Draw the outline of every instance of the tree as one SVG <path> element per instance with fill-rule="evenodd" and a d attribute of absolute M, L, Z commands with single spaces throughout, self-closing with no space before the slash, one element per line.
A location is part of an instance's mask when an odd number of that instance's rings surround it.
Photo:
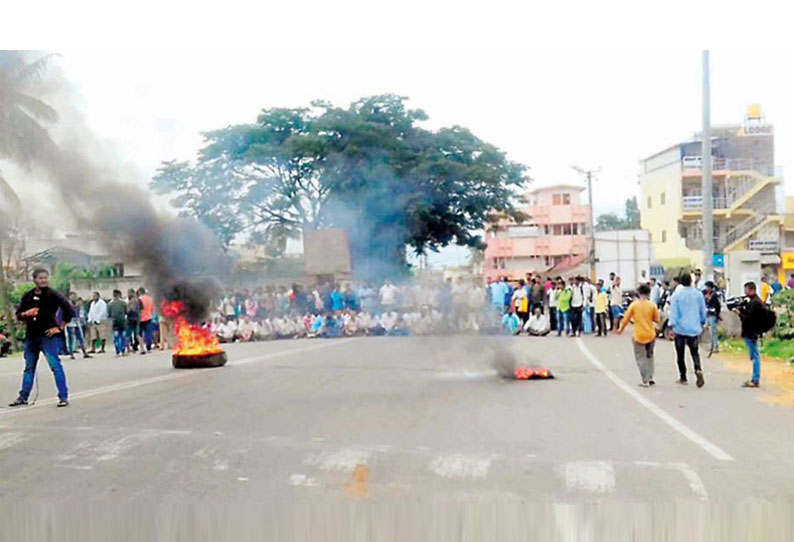
<path fill-rule="evenodd" d="M 597 218 L 595 227 L 596 231 L 611 231 L 633 229 L 640 229 L 640 215 L 636 197 L 625 199 L 625 218 L 620 218 L 614 213 L 608 213 L 600 215 Z"/>
<path fill-rule="evenodd" d="M 640 213 L 636 196 L 625 200 L 625 214 L 624 229 L 640 229 Z"/>
<path fill-rule="evenodd" d="M 598 216 L 595 227 L 595 231 L 612 231 L 624 229 L 625 222 L 614 213 L 607 213 Z"/>
<path fill-rule="evenodd" d="M 509 161 L 501 151 L 459 126 L 430 132 L 417 124 L 428 118 L 424 111 L 406 109 L 406 98 L 387 94 L 360 99 L 343 109 L 324 102 L 313 102 L 310 108 L 263 110 L 255 124 L 234 126 L 205 134 L 206 142 L 195 165 L 166 163 L 152 183 L 156 190 L 174 194 L 173 204 L 198 218 L 200 208 L 243 218 L 232 229 L 232 236 L 243 232 L 277 240 L 310 228 L 341 227 L 347 229 L 355 264 L 360 274 L 390 273 L 405 265 L 405 247 L 410 246 L 419 254 L 453 243 L 468 246 L 483 246 L 482 240 L 472 231 L 482 228 L 492 210 L 516 216 L 517 191 L 527 180 L 524 166 Z M 202 177 L 195 172 L 214 167 L 224 174 Z M 221 185 L 223 189 L 207 187 L 205 183 Z"/>
<path fill-rule="evenodd" d="M 47 131 L 40 122 L 55 122 L 59 116 L 52 107 L 31 93 L 32 84 L 38 81 L 51 55 L 47 55 L 30 62 L 24 53 L 17 51 L 0 51 L 0 160 L 10 160 L 24 167 L 28 167 L 34 156 L 35 149 L 39 149 L 51 141 Z M 9 297 L 9 288 L 3 263 L 3 245 L 9 243 L 9 235 L 19 207 L 19 199 L 6 181 L 0 175 L 0 301 L 3 305 L 5 318 L 10 329 L 12 340 L 16 340 L 16 330 L 12 304 Z"/>

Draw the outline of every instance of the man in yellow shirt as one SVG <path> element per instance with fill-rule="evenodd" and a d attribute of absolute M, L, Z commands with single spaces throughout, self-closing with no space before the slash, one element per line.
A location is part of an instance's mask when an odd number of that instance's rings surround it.
<path fill-rule="evenodd" d="M 597 330 L 597 336 L 601 336 L 605 337 L 608 335 L 606 322 L 609 302 L 607 293 L 604 288 L 603 280 L 599 279 L 597 283 L 595 299 L 594 301 L 595 315 L 595 327 Z"/>
<path fill-rule="evenodd" d="M 657 332 L 655 324 L 661 321 L 657 305 L 649 300 L 650 288 L 645 282 L 638 287 L 639 298 L 630 304 L 619 326 L 618 334 L 622 333 L 630 321 L 634 318 L 633 337 L 633 342 L 635 359 L 639 369 L 642 380 L 641 387 L 648 387 L 655 384 L 654 379 L 654 361 L 653 354 Z"/>
<path fill-rule="evenodd" d="M 763 304 L 768 304 L 769 296 L 772 291 L 772 289 L 769 283 L 769 278 L 765 276 L 761 279 L 760 297 Z"/>

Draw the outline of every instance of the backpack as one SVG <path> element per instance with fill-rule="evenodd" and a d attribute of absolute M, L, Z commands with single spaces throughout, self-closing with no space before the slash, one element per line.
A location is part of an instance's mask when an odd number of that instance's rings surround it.
<path fill-rule="evenodd" d="M 765 306 L 759 313 L 758 330 L 760 334 L 766 333 L 774 327 L 776 323 L 776 313 L 772 310 Z"/>

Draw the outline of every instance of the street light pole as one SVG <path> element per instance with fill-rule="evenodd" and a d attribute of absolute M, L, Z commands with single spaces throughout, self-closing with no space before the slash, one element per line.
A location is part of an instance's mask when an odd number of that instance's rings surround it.
<path fill-rule="evenodd" d="M 711 149 L 710 102 L 710 81 L 709 50 L 704 50 L 702 54 L 702 184 L 702 197 L 703 257 L 703 275 L 708 280 L 713 280 L 713 258 L 714 248 L 713 241 L 714 237 L 713 232 L 712 168 Z"/>
<path fill-rule="evenodd" d="M 596 281 L 596 256 L 594 232 L 594 219 L 593 204 L 592 181 L 593 175 L 600 170 L 584 170 L 583 168 L 576 166 L 570 166 L 577 172 L 585 176 L 587 182 L 588 194 L 589 216 L 589 236 L 588 241 L 589 249 L 588 260 L 590 268 L 590 278 L 593 283 Z"/>

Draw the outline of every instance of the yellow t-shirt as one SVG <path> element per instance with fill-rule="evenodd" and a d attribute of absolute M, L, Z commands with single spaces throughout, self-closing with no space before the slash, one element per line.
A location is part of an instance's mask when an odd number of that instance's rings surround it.
<path fill-rule="evenodd" d="M 767 283 L 762 281 L 761 283 L 761 287 L 760 296 L 762 303 L 766 303 L 769 295 L 771 291 L 771 287 Z"/>
<path fill-rule="evenodd" d="M 656 304 L 646 299 L 640 299 L 632 302 L 629 306 L 620 324 L 620 332 L 625 329 L 632 318 L 634 319 L 633 336 L 635 342 L 642 344 L 647 344 L 655 340 L 657 333 L 654 324 L 661 321 L 660 315 Z"/>
<path fill-rule="evenodd" d="M 596 313 L 606 313 L 608 306 L 608 297 L 606 292 L 601 291 L 596 295 L 595 299 L 594 308 Z"/>

